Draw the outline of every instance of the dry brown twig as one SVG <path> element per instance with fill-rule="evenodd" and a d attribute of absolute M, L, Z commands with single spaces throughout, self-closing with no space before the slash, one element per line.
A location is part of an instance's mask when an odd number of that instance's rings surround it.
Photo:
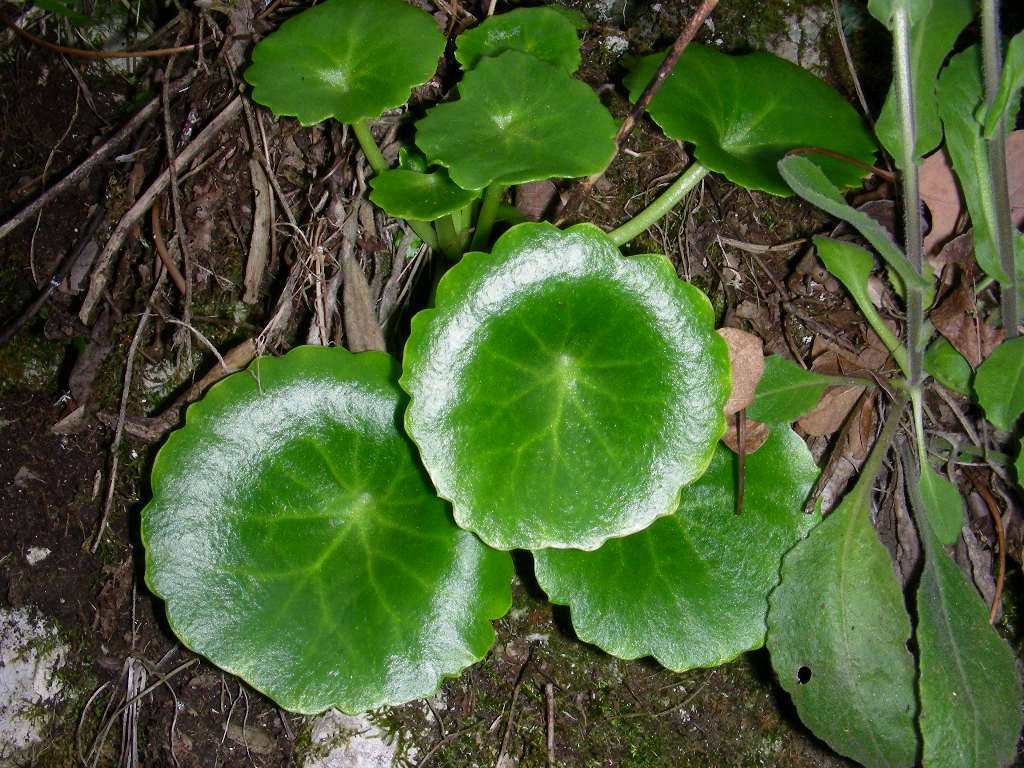
<path fill-rule="evenodd" d="M 657 93 L 700 28 L 717 5 L 718 0 L 702 0 L 701 4 L 691 17 L 673 44 L 668 54 L 657 70 L 620 127 L 614 139 L 616 155 L 621 149 L 622 144 Z M 556 225 L 561 226 L 577 212 L 595 183 L 604 175 L 606 169 L 587 177 L 572 190 L 556 216 Z"/>

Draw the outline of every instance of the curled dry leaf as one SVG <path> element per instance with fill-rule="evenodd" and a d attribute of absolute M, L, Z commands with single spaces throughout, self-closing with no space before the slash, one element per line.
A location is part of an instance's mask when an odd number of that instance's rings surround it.
<path fill-rule="evenodd" d="M 925 253 L 930 255 L 937 252 L 940 248 L 954 233 L 962 206 L 959 189 L 951 169 L 949 156 L 945 148 L 941 148 L 925 159 L 921 166 L 919 173 L 920 194 L 931 215 L 931 227 L 924 239 Z"/>
<path fill-rule="evenodd" d="M 715 331 L 727 343 L 732 376 L 732 387 L 730 395 L 722 410 L 727 417 L 745 408 L 753 402 L 757 385 L 764 371 L 763 341 L 755 335 L 735 328 L 722 328 Z"/>
<path fill-rule="evenodd" d="M 960 270 L 959 278 L 954 286 L 941 301 L 937 307 L 930 312 L 929 316 L 936 328 L 970 364 L 975 370 L 981 363 L 1002 340 L 1003 334 L 1001 330 L 992 327 L 979 316 L 975 305 L 972 287 L 973 281 L 970 271 Z"/>
<path fill-rule="evenodd" d="M 808 435 L 817 436 L 830 435 L 839 429 L 857 402 L 865 388 L 856 386 L 838 386 L 830 388 L 824 392 L 817 406 L 805 416 L 797 421 L 798 426 Z"/>
<path fill-rule="evenodd" d="M 743 432 L 742 451 L 743 455 L 751 455 L 764 445 L 771 433 L 771 428 L 766 424 L 747 418 L 743 418 Z M 740 454 L 739 425 L 739 412 L 727 416 L 727 430 L 720 440 L 734 453 Z"/>

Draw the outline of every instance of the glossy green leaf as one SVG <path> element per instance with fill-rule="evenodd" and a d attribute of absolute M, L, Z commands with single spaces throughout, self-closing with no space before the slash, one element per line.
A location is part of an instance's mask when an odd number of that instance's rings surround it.
<path fill-rule="evenodd" d="M 533 56 L 570 75 L 578 69 L 581 60 L 576 25 L 566 16 L 549 7 L 518 8 L 507 13 L 489 17 L 482 24 L 459 35 L 456 44 L 455 57 L 463 69 L 467 71 L 475 67 L 481 58 L 496 56 L 510 50 L 519 51 Z"/>
<path fill-rule="evenodd" d="M 976 113 L 984 98 L 981 52 L 979 46 L 973 46 L 952 58 L 941 74 L 938 87 L 939 109 L 945 131 L 946 145 L 971 219 L 975 258 L 986 274 L 1004 283 L 1007 277 L 1000 264 L 996 242 L 996 213 L 986 145 Z M 1014 242 L 1016 268 L 1019 276 L 1024 276 L 1024 251 L 1019 233 Z M 1011 127 L 1017 111 L 1015 107 L 1009 109 L 1006 118 Z"/>
<path fill-rule="evenodd" d="M 1013 759 L 1022 724 L 1020 682 L 1015 654 L 988 623 L 988 610 L 973 586 L 943 549 L 925 518 L 918 518 L 924 553 L 924 563 L 917 592 L 917 621 L 916 632 L 920 670 L 918 684 L 921 706 L 919 722 L 923 739 L 923 765 L 945 768 L 986 768 L 1006 765 Z"/>
<path fill-rule="evenodd" d="M 398 423 L 405 398 L 395 383 L 396 365 L 390 357 L 373 351 L 354 356 L 342 349 L 299 347 L 281 359 L 259 358 L 248 370 L 225 379 L 189 410 L 185 428 L 173 433 L 156 458 L 152 477 L 153 499 L 141 516 L 148 586 L 166 601 L 168 620 L 181 641 L 291 710 L 310 714 L 334 706 L 352 713 L 429 695 L 444 679 L 483 657 L 494 637 L 488 619 L 502 615 L 510 605 L 511 562 L 507 554 L 491 550 L 451 522 L 448 506 L 435 495 Z"/>
<path fill-rule="evenodd" d="M 1024 86 L 1024 31 L 1017 33 L 1009 42 L 1003 62 L 1003 70 L 997 94 L 988 110 L 984 123 L 984 133 L 986 137 L 991 137 L 994 133 L 1001 120 L 1005 120 L 1011 108 L 1011 104 Z"/>
<path fill-rule="evenodd" d="M 924 357 L 924 369 L 941 384 L 949 389 L 966 396 L 971 392 L 971 383 L 974 373 L 969 363 L 946 338 L 939 336 L 928 348 Z"/>
<path fill-rule="evenodd" d="M 561 231 L 546 223 L 523 223 L 512 228 L 497 241 L 492 254 L 469 253 L 445 275 L 438 286 L 436 307 L 413 318 L 401 385 L 412 395 L 405 422 L 440 495 L 453 502 L 456 521 L 499 549 L 560 547 L 594 549 L 610 537 L 634 533 L 677 508 L 681 487 L 702 475 L 724 430 L 722 408 L 730 385 L 726 344 L 714 333 L 712 305 L 697 289 L 678 280 L 669 262 L 659 254 L 623 257 L 603 232 L 588 223 Z"/>
<path fill-rule="evenodd" d="M 590 87 L 530 55 L 511 50 L 496 57 L 483 58 L 460 82 L 460 100 L 433 107 L 417 125 L 416 142 L 432 161 L 448 167 L 452 180 L 465 189 L 480 189 L 493 183 L 508 185 L 551 178 L 584 176 L 603 170 L 614 155 L 615 122 Z"/>
<path fill-rule="evenodd" d="M 480 196 L 478 192 L 464 189 L 452 182 L 446 170 L 440 169 L 428 173 L 399 169 L 387 170 L 371 179 L 368 183 L 373 190 L 369 199 L 392 217 L 420 221 L 432 221 L 459 210 Z"/>
<path fill-rule="evenodd" d="M 916 137 L 915 157 L 921 158 L 942 141 L 942 130 L 936 98 L 936 79 L 940 69 L 960 33 L 974 18 L 975 3 L 971 0 L 936 0 L 925 13 L 916 16 L 910 30 L 911 44 L 911 78 L 914 100 L 914 114 Z M 901 153 L 901 136 L 899 108 L 894 85 L 891 86 L 875 127 L 876 134 L 882 144 L 898 164 Z"/>
<path fill-rule="evenodd" d="M 746 483 L 742 515 L 734 514 L 738 458 L 720 443 L 707 473 L 685 489 L 676 514 L 660 519 L 642 532 L 610 540 L 594 552 L 574 550 L 544 550 L 533 552 L 537 580 L 553 602 L 571 606 L 572 624 L 579 638 L 623 659 L 651 655 L 666 667 L 677 671 L 720 664 L 763 644 L 768 594 L 778 581 L 781 556 L 819 520 L 817 516 L 803 514 L 802 509 L 818 471 L 804 443 L 787 425 L 775 425 L 765 445 L 746 457 Z"/>
<path fill-rule="evenodd" d="M 950 546 L 958 539 L 964 523 L 963 500 L 956 486 L 947 479 L 939 474 L 923 459 L 921 461 L 919 482 L 923 506 L 930 519 L 932 528 L 943 545 Z"/>
<path fill-rule="evenodd" d="M 874 156 L 875 144 L 859 115 L 836 91 L 796 65 L 765 53 L 756 52 L 740 56 L 727 55 L 698 44 L 690 44 L 647 110 L 668 137 L 695 144 L 694 155 L 699 163 L 745 187 L 788 197 L 792 192 L 777 172 L 777 162 L 792 149 L 808 147 L 828 150 L 870 164 Z M 814 157 L 834 184 L 842 187 L 859 185 L 865 171 L 839 159 L 819 155 Z M 660 54 L 639 59 L 625 80 L 632 100 L 636 101 L 665 56 Z"/>
<path fill-rule="evenodd" d="M 817 403 L 822 392 L 826 387 L 837 384 L 848 383 L 848 380 L 827 376 L 803 369 L 797 364 L 779 355 L 771 355 L 765 359 L 765 369 L 756 389 L 754 402 L 746 408 L 746 415 L 753 420 L 765 423 L 793 422 L 811 410 Z"/>
<path fill-rule="evenodd" d="M 844 285 L 871 327 L 889 350 L 905 373 L 908 369 L 907 353 L 898 338 L 882 319 L 870 299 L 867 292 L 869 278 L 874 265 L 874 260 L 870 252 L 851 243 L 824 237 L 813 237 L 814 243 L 819 257 L 826 269 Z"/>
<path fill-rule="evenodd" d="M 1024 336 L 1002 342 L 979 367 L 975 376 L 974 387 L 987 419 L 999 429 L 1007 432 L 1012 431 L 1019 416 L 1024 410 Z"/>
<path fill-rule="evenodd" d="M 254 88 L 251 98 L 279 115 L 294 116 L 304 125 L 312 125 L 332 117 L 345 124 L 378 117 L 381 113 L 404 103 L 412 88 L 432 78 L 446 41 L 431 15 L 400 0 L 328 0 L 293 16 L 255 46 L 252 56 L 253 62 L 243 75 Z"/>
<path fill-rule="evenodd" d="M 783 558 L 780 584 L 770 596 L 767 643 L 777 677 L 792 698 L 803 722 L 837 751 L 869 766 L 904 768 L 915 763 L 918 743 L 915 727 L 914 662 L 906 647 L 912 630 L 889 555 L 879 541 L 869 519 L 871 489 L 889 439 L 879 439 L 855 485 L 833 512 Z"/>
<path fill-rule="evenodd" d="M 404 146 L 399 149 L 398 156 L 398 169 L 423 173 L 427 172 L 429 168 L 429 164 L 425 155 L 416 146 Z"/>
<path fill-rule="evenodd" d="M 779 172 L 796 193 L 812 204 L 854 226 L 896 272 L 905 285 L 916 285 L 924 291 L 932 289 L 930 282 L 916 273 L 905 255 L 882 224 L 863 212 L 855 209 L 846 202 L 841 192 L 828 178 L 816 163 L 803 156 L 789 156 L 778 163 Z"/>

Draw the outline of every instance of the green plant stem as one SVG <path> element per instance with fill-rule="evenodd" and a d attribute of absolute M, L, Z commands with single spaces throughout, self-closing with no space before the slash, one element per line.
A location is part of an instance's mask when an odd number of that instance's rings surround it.
<path fill-rule="evenodd" d="M 1000 264 L 1007 278 L 1001 293 L 1001 316 L 1006 339 L 1018 336 L 1019 313 L 1018 304 L 1018 279 L 1014 257 L 1013 230 L 1010 214 L 1005 156 L 1006 129 L 1004 119 L 1000 118 L 994 133 L 987 141 L 987 154 L 994 206 L 995 243 L 998 251 Z M 986 106 L 991 107 L 999 87 L 1001 62 L 998 0 L 984 0 L 981 4 L 983 65 Z"/>
<path fill-rule="evenodd" d="M 917 274 L 922 275 L 922 255 L 923 245 L 920 218 L 921 204 L 918 177 L 913 86 L 911 76 L 911 46 L 909 10 L 906 3 L 895 3 L 893 12 L 892 27 L 894 50 L 894 80 L 899 111 L 901 139 L 900 157 L 901 185 L 904 220 L 905 247 L 908 260 Z M 906 370 L 909 386 L 913 389 L 919 387 L 923 379 L 923 356 L 924 296 L 921 288 L 908 282 L 906 286 L 908 352 Z"/>
<path fill-rule="evenodd" d="M 609 238 L 618 246 L 625 244 L 653 225 L 664 216 L 702 179 L 711 171 L 707 168 L 695 162 L 656 199 L 643 210 L 626 223 L 608 233 Z"/>
<path fill-rule="evenodd" d="M 437 220 L 434 225 L 438 236 L 438 249 L 448 258 L 454 260 L 458 258 L 460 252 L 458 233 L 453 219 L 453 215 L 447 215 Z"/>
<path fill-rule="evenodd" d="M 483 250 L 488 246 L 497 212 L 502 197 L 508 185 L 494 183 L 486 188 L 477 220 L 476 228 L 471 245 L 472 250 Z"/>
<path fill-rule="evenodd" d="M 365 120 L 360 120 L 351 124 L 355 136 L 374 173 L 379 175 L 389 169 L 389 165 L 380 151 Z M 407 220 L 409 227 L 430 247 L 434 250 L 438 249 L 438 238 L 433 226 L 427 222 Z"/>

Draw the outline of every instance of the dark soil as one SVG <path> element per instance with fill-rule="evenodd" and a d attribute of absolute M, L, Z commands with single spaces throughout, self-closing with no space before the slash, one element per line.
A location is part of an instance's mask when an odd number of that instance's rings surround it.
<path fill-rule="evenodd" d="M 137 519 L 148 498 L 148 471 L 158 444 L 179 419 L 178 397 L 216 365 L 204 341 L 172 321 L 185 320 L 223 353 L 266 328 L 285 289 L 297 290 L 292 318 L 267 338 L 266 353 L 278 353 L 304 340 L 310 313 L 308 284 L 287 282 L 298 257 L 280 210 L 272 257 L 255 305 L 240 303 L 253 208 L 248 121 L 239 117 L 215 139 L 180 183 L 183 229 L 193 259 L 189 303 L 167 283 L 154 295 L 155 235 L 148 213 L 119 251 L 97 312 L 84 322 L 78 314 L 90 275 L 63 284 L 0 352 L 0 607 L 29 607 L 56 622 L 71 651 L 64 671 L 65 695 L 51 708 L 47 738 L 11 764 L 30 766 L 264 766 L 301 766 L 310 737 L 310 718 L 293 715 L 181 646 L 165 623 L 162 604 L 145 587 Z M 546 766 L 548 695 L 555 697 L 554 752 L 561 766 L 848 766 L 803 728 L 773 676 L 764 650 L 715 669 L 672 673 L 647 660 L 620 661 L 575 639 L 565 611 L 545 601 L 521 562 L 512 613 L 497 622 L 493 652 L 429 699 L 371 715 L 399 740 L 399 755 L 411 766 L 430 754 L 430 766 L 493 765 L 498 758 L 515 690 L 517 701 L 507 752 L 514 765 Z M 800 203 L 742 190 L 711 176 L 698 193 L 629 248 L 667 253 L 681 274 L 712 295 L 721 323 L 748 327 L 766 341 L 766 353 L 811 354 L 807 318 L 825 325 L 848 347 L 866 346 L 867 331 L 838 293 L 822 297 L 821 286 L 796 270 L 800 249 L 748 251 L 727 247 L 719 237 L 760 247 L 791 242 L 827 228 L 826 217 Z M 77 164 L 129 117 L 133 108 L 159 93 L 165 76 L 182 77 L 196 64 L 193 56 L 138 65 L 131 75 L 94 61 L 62 57 L 4 32 L 0 60 L 0 212 L 4 220 Z M 85 241 L 101 248 L 120 218 L 159 173 L 166 158 L 162 117 L 158 114 L 83 181 L 0 241 L 0 329 L 22 313 L 64 259 Z M 358 154 L 338 129 L 305 129 L 256 109 L 272 162 L 299 222 L 311 239 L 337 244 L 324 194 L 363 194 Z M 209 47 L 191 90 L 175 97 L 169 113 L 177 152 L 228 103 L 252 33 L 267 32 L 289 13 L 288 2 L 249 29 L 237 28 L 245 14 L 203 13 L 204 25 L 228 34 Z M 579 215 L 615 227 L 651 199 L 689 162 L 681 147 L 645 123 L 630 141 L 631 156 L 620 156 Z M 673 37 L 684 3 L 611 3 L 613 13 L 598 20 L 598 2 L 573 2 L 595 22 L 585 36 L 583 77 L 597 87 L 618 77 L 617 62 L 599 42 L 613 32 L 630 41 L 633 52 L 646 53 Z M 365 208 L 358 255 L 377 298 L 398 270 L 393 225 Z M 717 31 L 733 48 L 758 47 L 800 3 L 752 4 L 742 33 L 721 19 Z M 120 709 L 141 674 L 153 688 L 140 698 L 135 720 L 121 720 Z M 39 34 L 82 48 L 65 25 L 46 15 Z M 399 304 L 389 329 L 389 346 L 398 351 L 410 305 Z M 118 446 L 114 438 L 128 360 L 134 372 L 125 401 L 126 430 Z M 160 229 L 169 242 L 176 232 L 171 198 L 163 194 Z M 779 286 L 786 284 L 799 314 L 779 314 Z M 146 43 L 152 48 L 174 44 L 180 25 Z M 157 27 L 175 10 L 145 3 Z M 133 357 L 129 350 L 146 307 L 151 314 Z M 196 39 L 199 15 L 188 12 L 186 41 Z M 613 111 L 626 108 L 623 93 L 606 94 Z M 16 18 L 25 7 L 0 2 L 0 12 Z M 979 518 L 979 537 L 989 543 L 992 530 Z M 108 526 L 100 527 L 110 491 Z M 116 483 L 108 488 L 116 455 Z"/>

